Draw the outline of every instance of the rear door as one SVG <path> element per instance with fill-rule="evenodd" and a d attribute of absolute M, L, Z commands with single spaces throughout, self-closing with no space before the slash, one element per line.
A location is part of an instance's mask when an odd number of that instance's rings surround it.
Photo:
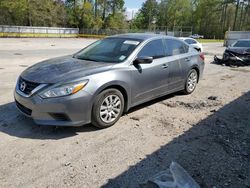
<path fill-rule="evenodd" d="M 165 47 L 162 39 L 156 39 L 147 43 L 140 51 L 137 55 L 137 57 L 141 57 L 146 56 L 153 57 L 153 62 L 150 64 L 144 64 L 132 65 L 132 70 L 133 68 L 132 75 L 133 82 L 132 91 L 132 103 L 137 104 L 142 102 L 156 97 L 163 94 L 163 93 L 167 92 L 168 88 L 169 69 L 168 68 L 168 58 L 166 58 L 165 50 L 164 49 Z"/>
<path fill-rule="evenodd" d="M 169 59 L 168 61 L 169 69 L 169 90 L 173 91 L 181 89 L 183 89 L 185 80 L 185 77 L 187 66 L 186 66 L 191 59 L 190 59 L 188 51 L 189 47 L 188 45 L 181 41 L 176 39 L 165 39 L 165 43 L 166 53 Z"/>

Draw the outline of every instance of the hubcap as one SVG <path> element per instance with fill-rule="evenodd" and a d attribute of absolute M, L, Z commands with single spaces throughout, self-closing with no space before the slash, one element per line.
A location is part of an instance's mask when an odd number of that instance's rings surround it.
<path fill-rule="evenodd" d="M 120 113 L 121 109 L 121 99 L 116 95 L 108 95 L 103 101 L 100 108 L 100 116 L 102 121 L 106 123 L 110 123 L 116 120 Z"/>
<path fill-rule="evenodd" d="M 189 76 L 188 78 L 187 89 L 191 92 L 195 89 L 197 82 L 197 73 L 196 72 L 192 72 Z"/>

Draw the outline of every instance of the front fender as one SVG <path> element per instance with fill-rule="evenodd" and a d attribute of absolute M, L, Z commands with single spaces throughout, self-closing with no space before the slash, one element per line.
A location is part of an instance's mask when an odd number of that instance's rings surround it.
<path fill-rule="evenodd" d="M 89 82 L 86 87 L 85 90 L 92 95 L 93 101 L 92 101 L 93 103 L 96 97 L 96 96 L 104 90 L 108 88 L 113 88 L 111 87 L 118 89 L 123 93 L 125 92 L 125 96 L 127 104 L 128 109 L 131 103 L 131 88 L 129 85 L 130 81 L 131 83 L 131 78 L 129 72 L 122 70 L 117 70 L 115 71 L 111 71 L 98 74 L 92 76 L 88 78 L 89 80 Z"/>

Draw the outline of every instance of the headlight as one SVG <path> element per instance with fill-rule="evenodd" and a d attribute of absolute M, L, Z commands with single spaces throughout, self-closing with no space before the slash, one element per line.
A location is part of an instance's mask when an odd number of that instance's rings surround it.
<path fill-rule="evenodd" d="M 71 95 L 76 93 L 85 87 L 88 82 L 89 81 L 83 81 L 81 82 L 68 83 L 64 85 L 60 85 L 55 87 L 48 90 L 43 93 L 42 93 L 39 95 L 43 98 L 47 98 L 58 97 Z"/>

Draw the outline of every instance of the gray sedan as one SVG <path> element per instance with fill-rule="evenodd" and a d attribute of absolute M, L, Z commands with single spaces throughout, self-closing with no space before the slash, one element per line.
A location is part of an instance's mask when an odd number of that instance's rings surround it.
<path fill-rule="evenodd" d="M 44 61 L 34 65 L 25 70 L 20 76 L 17 83 L 14 94 L 16 104 L 19 110 L 27 116 L 32 117 L 37 124 L 45 125 L 64 126 L 78 126 L 90 123 L 100 128 L 105 128 L 114 125 L 124 112 L 135 106 L 150 100 L 178 91 L 182 91 L 186 94 L 191 94 L 194 90 L 203 73 L 204 65 L 204 56 L 177 38 L 159 35 L 145 34 L 124 34 L 105 38 L 94 43 L 73 55 L 56 58 Z"/>

